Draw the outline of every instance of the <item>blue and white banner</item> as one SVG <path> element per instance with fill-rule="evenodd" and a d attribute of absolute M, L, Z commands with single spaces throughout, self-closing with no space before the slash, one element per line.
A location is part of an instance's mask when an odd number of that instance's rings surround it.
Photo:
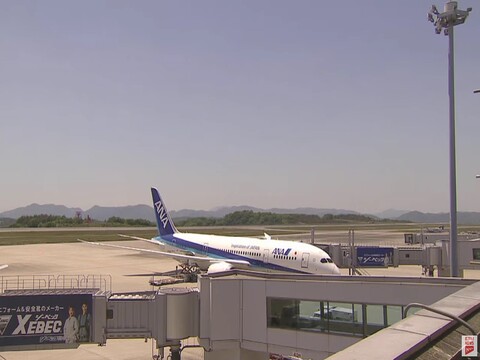
<path fill-rule="evenodd" d="M 357 247 L 356 251 L 357 257 L 357 266 L 362 267 L 388 267 L 389 265 L 393 265 L 393 253 L 394 249 L 389 247 L 388 248 L 374 247 Z"/>

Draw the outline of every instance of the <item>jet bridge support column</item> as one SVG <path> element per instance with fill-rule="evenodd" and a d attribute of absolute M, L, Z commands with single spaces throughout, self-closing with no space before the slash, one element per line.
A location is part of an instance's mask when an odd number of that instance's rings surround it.
<path fill-rule="evenodd" d="M 171 346 L 170 349 L 171 355 L 170 353 L 171 360 L 181 360 L 181 352 L 180 345 L 174 345 L 176 346 Z"/>

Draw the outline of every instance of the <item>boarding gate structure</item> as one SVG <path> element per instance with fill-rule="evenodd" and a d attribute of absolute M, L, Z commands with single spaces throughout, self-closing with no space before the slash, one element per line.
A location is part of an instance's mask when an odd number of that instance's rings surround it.
<path fill-rule="evenodd" d="M 204 351 L 206 360 L 227 359 L 262 359 L 295 357 L 302 359 L 324 359 L 334 355 L 341 356 L 343 350 L 371 336 L 402 322 L 402 313 L 411 302 L 433 305 L 469 288 L 469 297 L 480 296 L 480 284 L 473 280 L 449 278 L 361 277 L 273 274 L 245 271 L 230 271 L 224 273 L 200 277 L 196 287 L 169 287 L 147 292 L 129 293 L 112 293 L 108 276 L 20 277 L 3 277 L 0 299 L 0 350 L 44 349 L 77 347 L 86 341 L 108 346 L 108 338 L 145 338 L 155 342 L 159 359 L 168 355 L 172 359 L 180 359 L 185 339 L 195 338 Z M 79 322 L 85 318 L 79 311 L 86 308 L 90 316 L 88 337 L 68 342 L 68 326 L 72 321 L 72 311 Z M 457 315 L 466 316 L 479 310 L 480 298 L 472 302 Z M 429 342 L 421 339 L 422 346 Z M 411 343 L 406 351 L 415 347 Z"/>

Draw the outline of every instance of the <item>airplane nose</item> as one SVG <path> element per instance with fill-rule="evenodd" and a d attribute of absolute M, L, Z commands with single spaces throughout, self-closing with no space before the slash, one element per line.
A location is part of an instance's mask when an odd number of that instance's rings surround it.
<path fill-rule="evenodd" d="M 340 275 L 341 274 L 339 268 L 334 264 L 332 264 L 332 274 L 336 275 Z"/>

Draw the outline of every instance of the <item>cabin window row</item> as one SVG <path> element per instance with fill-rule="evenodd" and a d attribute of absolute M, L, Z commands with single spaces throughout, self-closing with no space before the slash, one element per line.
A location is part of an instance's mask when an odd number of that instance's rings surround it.
<path fill-rule="evenodd" d="M 229 250 L 224 249 L 225 252 L 240 255 L 247 255 L 252 256 L 261 257 L 261 253 L 245 251 Z"/>
<path fill-rule="evenodd" d="M 277 255 L 272 256 L 276 259 L 294 260 L 297 260 L 297 257 L 295 256 L 289 256 Z"/>

